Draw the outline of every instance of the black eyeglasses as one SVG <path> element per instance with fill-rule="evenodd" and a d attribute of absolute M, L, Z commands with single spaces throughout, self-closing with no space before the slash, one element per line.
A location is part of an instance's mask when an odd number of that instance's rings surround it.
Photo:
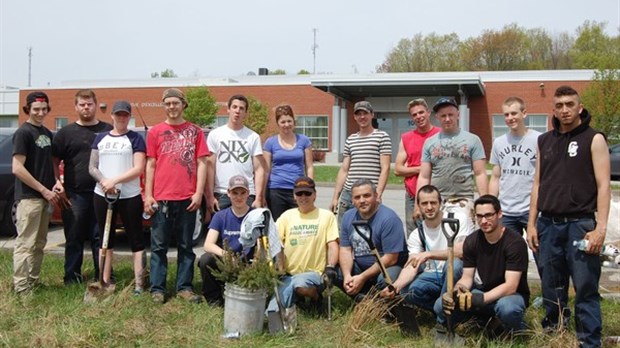
<path fill-rule="evenodd" d="M 490 220 L 498 213 L 496 212 L 492 212 L 494 213 L 480 214 L 476 214 L 475 216 L 477 220 L 482 220 L 484 217 L 486 220 Z"/>
<path fill-rule="evenodd" d="M 304 196 L 310 196 L 314 193 L 313 192 L 301 191 L 297 191 L 299 192 L 295 192 L 295 195 L 299 197 Z"/>

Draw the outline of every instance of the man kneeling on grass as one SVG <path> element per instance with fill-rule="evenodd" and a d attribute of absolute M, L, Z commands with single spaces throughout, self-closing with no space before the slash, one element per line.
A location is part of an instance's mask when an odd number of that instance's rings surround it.
<path fill-rule="evenodd" d="M 317 208 L 315 204 L 317 195 L 314 181 L 307 177 L 300 177 L 295 182 L 293 192 L 298 207 L 287 210 L 280 216 L 276 222 L 278 233 L 283 246 L 285 276 L 281 278 L 281 285 L 277 288 L 284 308 L 291 308 L 297 299 L 309 298 L 317 308 L 321 306 L 321 291 L 323 290 L 322 273 L 333 282 L 337 276 L 336 267 L 338 260 L 338 236 L 337 221 L 333 213 L 325 209 Z M 274 297 L 268 305 L 267 312 L 268 316 L 278 311 L 278 306 Z"/>
<path fill-rule="evenodd" d="M 463 247 L 463 274 L 454 287 L 453 293 L 445 293 L 435 304 L 439 334 L 446 321 L 446 315 L 452 315 L 452 322 L 457 323 L 473 317 L 484 326 L 495 316 L 504 327 L 495 329 L 494 333 L 505 331 L 513 332 L 525 329 L 524 314 L 529 301 L 530 292 L 527 282 L 528 255 L 526 243 L 518 233 L 507 229 L 501 223 L 502 213 L 498 199 L 491 195 L 483 195 L 474 202 L 475 216 L 480 229 L 474 232 L 466 238 Z M 481 283 L 477 283 L 474 277 L 477 270 Z"/>

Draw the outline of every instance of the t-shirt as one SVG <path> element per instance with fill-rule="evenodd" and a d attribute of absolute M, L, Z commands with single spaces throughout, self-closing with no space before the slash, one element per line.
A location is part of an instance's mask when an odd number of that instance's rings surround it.
<path fill-rule="evenodd" d="M 299 134 L 295 134 L 296 138 L 296 142 L 293 149 L 285 149 L 281 147 L 277 135 L 268 138 L 264 145 L 264 151 L 271 153 L 272 157 L 271 170 L 269 178 L 268 187 L 272 189 L 292 189 L 297 178 L 305 175 L 305 150 L 312 147 L 310 139 L 304 135 Z"/>
<path fill-rule="evenodd" d="M 156 163 L 153 184 L 153 195 L 156 200 L 167 200 L 178 201 L 190 198 L 196 192 L 197 172 L 197 159 L 208 155 L 209 151 L 206 145 L 202 131 L 199 127 L 189 122 L 178 125 L 172 125 L 162 122 L 150 129 L 147 134 L 147 157 L 156 159 Z"/>
<path fill-rule="evenodd" d="M 510 133 L 500 136 L 494 140 L 493 146 L 489 163 L 500 166 L 499 193 L 499 198 L 504 215 L 521 215 L 529 211 L 530 195 L 534 177 L 536 164 L 537 142 L 538 137 L 541 133 L 531 129 L 522 137 L 516 137 Z"/>
<path fill-rule="evenodd" d="M 521 235 L 511 230 L 505 229 L 503 236 L 494 244 L 490 244 L 486 239 L 482 231 L 478 230 L 467 237 L 463 246 L 463 267 L 468 268 L 475 267 L 482 283 L 479 287 L 482 291 L 487 292 L 505 282 L 505 271 L 517 271 L 522 272 L 518 287 L 517 292 L 523 296 L 526 304 L 529 302 L 529 297 L 530 293 L 527 281 L 528 255 L 527 246 Z"/>
<path fill-rule="evenodd" d="M 286 258 L 285 270 L 292 275 L 312 271 L 322 273 L 327 262 L 327 244 L 338 239 L 338 234 L 337 221 L 333 213 L 325 209 L 317 208 L 310 212 L 305 214 L 301 213 L 297 207 L 286 211 L 280 216 L 276 222 L 279 236 L 284 248 L 284 254 Z"/>
<path fill-rule="evenodd" d="M 425 243 L 422 242 L 420 238 L 418 229 L 409 235 L 407 242 L 408 251 L 410 255 L 421 253 L 425 251 L 448 250 L 448 242 L 442 230 L 442 224 L 440 224 L 434 228 L 428 227 L 424 220 L 422 223 L 422 227 L 425 239 Z M 472 232 L 468 227 L 468 218 L 464 213 L 454 212 L 454 218 L 459 220 L 459 229 L 456 233 L 454 244 L 458 243 L 464 240 Z M 423 271 L 442 272 L 445 262 L 444 260 L 428 260 Z M 448 218 L 450 213 L 444 211 L 443 218 Z M 448 224 L 445 225 L 451 235 L 452 233 Z"/>
<path fill-rule="evenodd" d="M 387 133 L 381 130 L 375 129 L 370 135 L 362 136 L 358 133 L 351 134 L 345 141 L 343 156 L 350 156 L 350 164 L 348 174 L 345 181 L 344 190 L 351 190 L 351 186 L 359 179 L 366 179 L 371 180 L 376 186 L 381 172 L 381 165 L 380 161 L 381 155 L 391 155 L 392 149 L 391 138 Z"/>
<path fill-rule="evenodd" d="M 244 252 L 244 254 L 249 255 L 252 249 L 245 249 L 244 251 L 239 239 L 242 221 L 251 209 L 242 216 L 238 217 L 234 213 L 231 207 L 216 212 L 213 216 L 209 225 L 209 229 L 215 230 L 219 232 L 216 243 L 219 247 L 223 247 L 224 243 L 224 240 L 226 240 L 231 250 L 236 253 Z"/>
<path fill-rule="evenodd" d="M 402 266 L 407 259 L 407 250 L 405 236 L 402 222 L 398 216 L 392 209 L 380 204 L 376 212 L 368 221 L 372 229 L 372 240 L 377 250 L 381 256 L 387 253 L 399 253 L 398 264 Z M 370 248 L 364 239 L 360 237 L 353 227 L 353 221 L 363 220 L 356 209 L 351 209 L 344 213 L 341 223 L 340 238 L 340 247 L 351 247 L 354 255 L 355 261 L 363 271 L 370 267 L 375 263 L 376 259 L 372 256 Z"/>
<path fill-rule="evenodd" d="M 258 156 L 262 156 L 262 148 L 260 138 L 257 133 L 246 127 L 236 131 L 228 127 L 228 125 L 223 125 L 213 130 L 209 133 L 207 141 L 209 149 L 215 157 L 215 183 L 214 192 L 226 194 L 228 187 L 229 180 L 232 176 L 239 175 L 243 175 L 248 180 L 250 188 L 250 194 L 255 194 L 254 171 L 253 157 Z"/>
<path fill-rule="evenodd" d="M 76 123 L 72 123 L 60 129 L 53 140 L 53 155 L 59 159 L 64 161 L 64 187 L 67 191 L 80 193 L 93 192 L 96 182 L 89 173 L 88 168 L 90 161 L 90 157 L 92 144 L 97 134 L 108 131 L 113 129 L 112 125 L 100 120 L 96 125 L 88 126 L 83 126 Z"/>
<path fill-rule="evenodd" d="M 146 145 L 144 139 L 136 132 L 130 130 L 122 135 L 113 135 L 109 132 L 97 134 L 95 140 L 92 145 L 92 149 L 98 151 L 99 159 L 99 170 L 105 178 L 114 178 L 132 169 L 134 165 L 134 153 L 139 152 L 146 153 Z M 140 176 L 128 181 L 117 185 L 117 189 L 120 189 L 120 199 L 135 197 L 141 194 Z M 100 184 L 98 182 L 95 187 L 95 193 L 100 196 L 105 196 Z"/>
<path fill-rule="evenodd" d="M 26 122 L 17 129 L 13 136 L 13 155 L 22 155 L 26 156 L 24 164 L 25 169 L 40 183 L 48 189 L 52 189 L 55 183 L 55 178 L 52 157 L 52 134 L 45 126 L 36 126 L 28 122 Z M 16 177 L 14 194 L 15 200 L 38 198 L 44 198 L 39 192 L 24 183 Z"/>
<path fill-rule="evenodd" d="M 440 132 L 441 128 L 432 125 L 432 129 L 425 133 L 420 133 L 418 129 L 413 130 L 402 134 L 401 138 L 407 157 L 407 162 L 406 160 L 407 167 L 417 167 L 421 165 L 422 150 L 425 140 L 434 135 Z M 413 197 L 416 195 L 416 191 L 418 175 L 412 175 L 404 179 L 405 188 L 410 196 Z"/>
<path fill-rule="evenodd" d="M 431 173 L 431 183 L 438 188 L 441 194 L 445 199 L 458 197 L 473 199 L 475 186 L 473 171 L 473 162 L 477 160 L 482 160 L 486 158 L 481 140 L 478 136 L 463 130 L 459 130 L 456 134 L 446 134 L 441 132 L 429 138 L 425 143 L 423 149 L 422 162 L 429 162 L 432 168 Z"/>

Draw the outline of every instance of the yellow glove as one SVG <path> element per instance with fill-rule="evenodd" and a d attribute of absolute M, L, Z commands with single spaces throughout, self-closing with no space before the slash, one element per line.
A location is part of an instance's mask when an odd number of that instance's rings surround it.
<path fill-rule="evenodd" d="M 478 292 L 472 293 L 468 290 L 464 289 L 460 289 L 455 293 L 460 311 L 469 311 L 472 309 L 476 309 L 481 308 L 484 304 L 484 295 Z"/>

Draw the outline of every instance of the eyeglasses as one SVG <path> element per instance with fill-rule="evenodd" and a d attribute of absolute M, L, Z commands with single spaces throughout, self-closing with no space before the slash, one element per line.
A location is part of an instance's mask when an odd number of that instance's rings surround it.
<path fill-rule="evenodd" d="M 304 196 L 310 196 L 314 193 L 313 192 L 301 191 L 297 191 L 299 192 L 295 192 L 295 195 L 299 197 Z"/>
<path fill-rule="evenodd" d="M 487 220 L 490 220 L 494 218 L 497 213 L 498 212 L 492 212 L 494 213 L 480 214 L 476 214 L 475 216 L 477 220 L 482 220 L 483 218 Z"/>

